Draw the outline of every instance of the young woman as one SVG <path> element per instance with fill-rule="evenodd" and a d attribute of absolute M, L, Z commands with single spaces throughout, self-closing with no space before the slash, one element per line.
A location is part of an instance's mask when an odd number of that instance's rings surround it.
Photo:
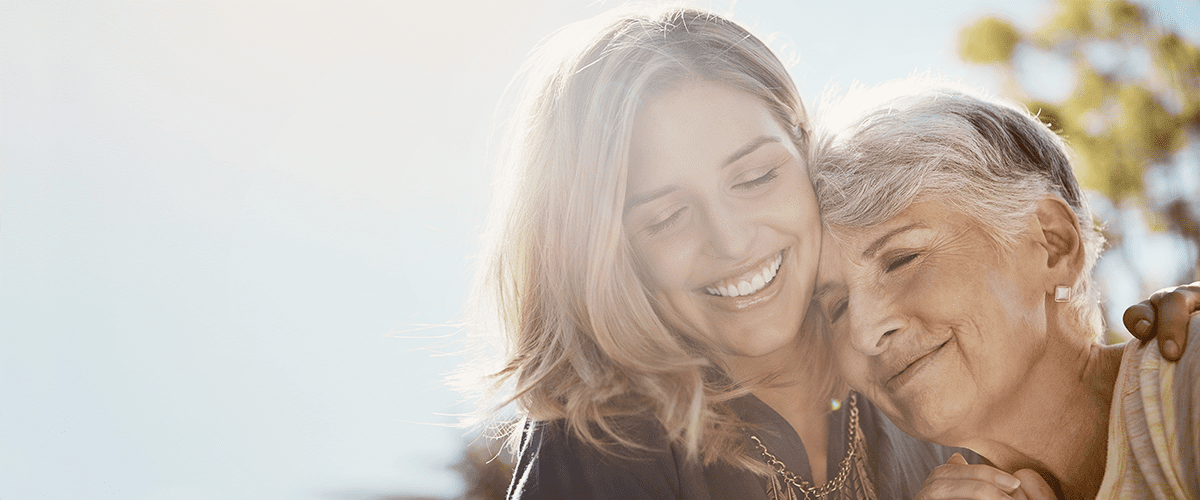
<path fill-rule="evenodd" d="M 594 31 L 569 28 L 562 33 L 577 43 L 554 41 L 534 60 L 541 63 L 516 122 L 513 159 L 490 236 L 491 245 L 480 284 L 477 311 L 496 316 L 488 332 L 502 332 L 501 365 L 487 379 L 494 394 L 510 395 L 500 404 L 515 403 L 524 421 L 512 431 L 521 451 L 509 498 L 912 498 L 929 472 L 956 452 L 900 433 L 868 400 L 844 390 L 836 380 L 818 315 L 806 315 L 813 288 L 820 245 L 820 225 L 808 172 L 809 122 L 787 71 L 762 42 L 735 23 L 710 13 L 681 9 L 610 16 Z M 996 472 L 997 481 L 1012 485 L 1012 475 Z"/>

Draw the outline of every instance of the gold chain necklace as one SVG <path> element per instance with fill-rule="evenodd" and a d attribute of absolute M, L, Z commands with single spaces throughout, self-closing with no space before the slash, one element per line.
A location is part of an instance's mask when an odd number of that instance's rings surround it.
<path fill-rule="evenodd" d="M 849 403 L 850 420 L 849 424 L 847 454 L 841 462 L 836 476 L 819 487 L 815 487 L 787 469 L 786 465 L 770 452 L 758 437 L 753 435 L 750 436 L 762 454 L 768 465 L 772 466 L 779 475 L 788 483 L 803 493 L 805 499 L 820 498 L 842 488 L 849 476 L 853 458 L 857 451 L 858 410 L 856 404 L 856 394 L 851 393 Z"/>

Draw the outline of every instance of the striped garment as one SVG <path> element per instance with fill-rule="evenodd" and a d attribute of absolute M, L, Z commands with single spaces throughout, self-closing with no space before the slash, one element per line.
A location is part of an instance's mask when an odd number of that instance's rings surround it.
<path fill-rule="evenodd" d="M 1193 333 L 1182 358 L 1178 363 L 1169 363 L 1162 358 L 1155 340 L 1143 345 L 1134 339 L 1125 346 L 1110 415 L 1106 473 L 1097 499 L 1200 499 L 1200 338 Z M 1190 321 L 1190 332 L 1200 331 L 1200 313 Z"/>

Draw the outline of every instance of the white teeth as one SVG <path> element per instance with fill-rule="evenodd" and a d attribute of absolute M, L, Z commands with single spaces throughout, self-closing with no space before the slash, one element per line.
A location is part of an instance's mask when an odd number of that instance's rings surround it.
<path fill-rule="evenodd" d="M 776 276 L 782 261 L 782 254 L 778 254 L 771 262 L 752 276 L 744 276 L 736 282 L 725 282 L 706 287 L 706 292 L 711 295 L 730 297 L 736 297 L 750 295 L 759 291 L 772 282 Z"/>

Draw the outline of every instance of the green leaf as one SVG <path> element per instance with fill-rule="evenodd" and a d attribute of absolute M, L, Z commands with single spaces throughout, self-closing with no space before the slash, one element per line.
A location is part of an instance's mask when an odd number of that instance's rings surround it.
<path fill-rule="evenodd" d="M 1124 0 L 1112 0 L 1106 5 L 1106 9 L 1108 17 L 1111 21 L 1108 25 L 1110 31 L 1109 35 L 1113 37 L 1121 36 L 1124 34 L 1135 33 L 1143 31 L 1147 23 L 1147 18 L 1142 7 Z"/>
<path fill-rule="evenodd" d="M 1017 43 L 1021 40 L 1021 36 L 1011 24 L 1004 20 L 993 17 L 985 17 L 962 30 L 959 35 L 959 53 L 961 58 L 968 62 L 979 64 L 1000 63 L 1009 61 Z"/>

